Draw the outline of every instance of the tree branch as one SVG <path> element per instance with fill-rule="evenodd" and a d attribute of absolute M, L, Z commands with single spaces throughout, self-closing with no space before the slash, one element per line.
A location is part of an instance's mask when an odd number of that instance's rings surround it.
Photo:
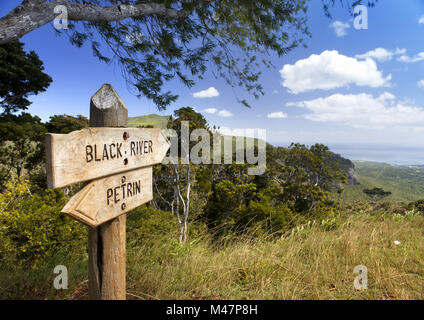
<path fill-rule="evenodd" d="M 67 10 L 68 20 L 75 21 L 117 21 L 128 18 L 135 18 L 150 15 L 158 15 L 173 19 L 178 19 L 187 17 L 191 12 L 184 10 L 179 10 L 168 8 L 165 5 L 156 3 L 143 3 L 131 5 L 122 4 L 104 7 L 91 4 L 86 4 L 72 3 L 66 0 L 55 0 L 48 2 L 44 0 L 24 0 L 21 4 L 4 17 L 0 18 L 0 44 L 6 43 L 14 39 L 19 38 L 28 33 L 54 20 L 58 16 L 54 12 L 55 7 L 59 5 L 65 6 Z M 203 4 L 209 2 L 200 0 L 198 4 Z"/>

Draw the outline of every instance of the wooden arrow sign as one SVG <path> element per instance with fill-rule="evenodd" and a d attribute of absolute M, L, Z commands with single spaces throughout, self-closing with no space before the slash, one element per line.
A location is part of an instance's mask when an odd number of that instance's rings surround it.
<path fill-rule="evenodd" d="M 161 162 L 170 146 L 169 141 L 165 138 L 160 129 L 130 128 L 87 128 L 67 134 L 46 134 L 46 161 L 48 188 L 56 188 L 65 186 L 139 168 L 150 166 Z"/>
<path fill-rule="evenodd" d="M 70 199 L 70 200 L 61 211 L 91 227 L 95 227 L 135 208 L 153 199 L 152 190 L 152 167 L 148 167 L 96 180 L 91 182 Z"/>

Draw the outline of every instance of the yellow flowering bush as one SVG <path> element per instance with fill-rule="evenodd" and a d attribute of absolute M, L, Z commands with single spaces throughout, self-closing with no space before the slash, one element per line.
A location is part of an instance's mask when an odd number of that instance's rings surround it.
<path fill-rule="evenodd" d="M 82 225 L 60 212 L 67 200 L 61 190 L 47 190 L 42 194 L 31 194 L 29 182 L 23 180 L 15 183 L 7 181 L 5 190 L 0 196 L 0 260 L 9 259 L 17 260 L 20 263 L 33 263 L 62 249 L 68 248 L 70 250 L 83 250 L 87 238 L 86 233 L 86 228 Z"/>

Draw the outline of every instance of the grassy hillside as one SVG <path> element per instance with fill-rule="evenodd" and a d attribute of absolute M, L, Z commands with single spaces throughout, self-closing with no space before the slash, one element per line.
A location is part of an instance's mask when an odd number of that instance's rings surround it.
<path fill-rule="evenodd" d="M 153 114 L 149 115 L 134 117 L 129 117 L 128 120 L 128 126 L 131 127 L 138 127 L 151 125 L 155 128 L 160 128 L 165 129 L 169 120 L 170 116 L 161 116 L 156 114 Z"/>
<path fill-rule="evenodd" d="M 152 114 L 150 115 L 141 116 L 135 117 L 129 117 L 128 120 L 128 126 L 131 127 L 135 127 L 152 126 L 155 128 L 159 128 L 166 129 L 170 116 L 161 116 L 156 114 Z M 237 149 L 236 142 L 236 137 L 232 137 L 232 147 L 233 153 L 236 153 Z M 246 144 L 248 139 L 249 140 L 251 144 L 252 142 L 250 141 L 254 140 L 254 145 L 257 145 L 256 138 L 248 138 L 247 136 L 246 140 Z M 222 142 L 222 151 L 224 147 L 223 143 Z"/>
<path fill-rule="evenodd" d="M 344 195 L 344 200 L 348 201 L 355 200 L 359 200 L 368 201 L 369 199 L 361 190 L 377 187 L 382 188 L 387 191 L 391 191 L 393 193 L 385 200 L 400 201 L 404 201 L 408 202 L 417 200 L 424 199 L 424 170 L 405 166 L 392 165 L 383 163 L 360 161 L 354 161 L 356 174 L 361 182 L 361 185 L 353 186 L 347 186 Z"/>

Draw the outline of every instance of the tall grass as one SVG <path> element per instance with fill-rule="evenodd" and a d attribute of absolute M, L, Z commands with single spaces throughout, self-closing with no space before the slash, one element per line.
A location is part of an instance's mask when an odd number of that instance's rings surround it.
<path fill-rule="evenodd" d="M 54 255 L 47 258 L 43 262 L 32 267 L 22 264 L 15 264 L 10 261 L 0 261 L 0 299 L 85 299 L 87 296 L 87 270 L 88 256 L 85 254 L 78 254 L 74 252 L 69 252 L 65 249 L 59 251 Z M 54 269 L 58 265 L 62 265 L 66 266 L 68 273 L 68 290 L 56 290 L 53 285 L 54 279 L 59 275 L 53 273 Z"/>
<path fill-rule="evenodd" d="M 280 238 L 266 237 L 256 238 L 246 235 L 239 238 L 223 238 L 218 241 L 205 233 L 182 246 L 173 238 L 151 239 L 140 245 L 127 247 L 127 299 L 420 299 L 424 298 L 424 217 L 412 212 L 405 215 L 364 213 L 346 214 L 331 221 L 306 225 L 297 228 Z M 67 256 L 63 251 L 35 270 L 26 271 L 17 267 L 1 268 L 0 283 L 2 298 L 71 299 L 87 299 L 87 257 Z M 54 276 L 53 269 L 56 264 L 65 264 L 69 271 L 69 289 L 63 292 L 52 290 Z M 368 269 L 368 290 L 355 290 L 353 283 L 356 276 L 353 272 L 356 265 L 365 265 Z M 400 245 L 394 245 L 395 240 L 400 241 Z"/>
<path fill-rule="evenodd" d="M 205 237 L 184 246 L 156 243 L 129 250 L 128 272 L 129 278 L 128 290 L 132 294 L 139 297 L 151 299 L 420 299 L 424 297 L 424 218 L 420 216 L 380 215 L 353 215 L 340 219 L 338 227 L 331 231 L 321 225 L 317 225 L 301 228 L 285 237 L 274 241 L 244 237 L 235 242 L 223 242 L 217 244 Z M 356 276 L 353 272 L 356 265 L 365 265 L 368 269 L 368 290 L 359 291 L 355 289 L 353 283 Z M 401 245 L 394 245 L 395 240 L 400 241 Z"/>

